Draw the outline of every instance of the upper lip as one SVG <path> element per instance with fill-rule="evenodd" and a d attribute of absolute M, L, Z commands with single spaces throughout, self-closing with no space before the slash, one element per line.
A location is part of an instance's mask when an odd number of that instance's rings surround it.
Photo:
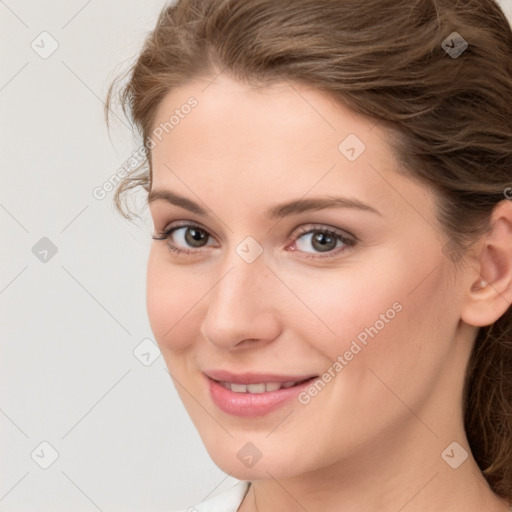
<path fill-rule="evenodd" d="M 271 383 L 300 382 L 318 376 L 314 374 L 294 375 L 249 372 L 241 374 L 237 374 L 223 370 L 208 370 L 203 372 L 208 378 L 218 381 L 239 384 L 248 384 Z"/>

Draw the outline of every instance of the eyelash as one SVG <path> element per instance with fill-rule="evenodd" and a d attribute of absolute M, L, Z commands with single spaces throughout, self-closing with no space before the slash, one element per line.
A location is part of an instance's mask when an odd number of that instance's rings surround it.
<path fill-rule="evenodd" d="M 335 238 L 343 243 L 345 247 L 339 247 L 325 253 L 306 253 L 301 257 L 320 259 L 338 256 L 339 252 L 343 252 L 357 244 L 357 239 L 353 235 L 349 238 L 340 232 L 324 225 L 313 225 L 306 227 L 301 227 L 295 235 L 292 241 L 294 243 L 303 236 L 315 232 L 319 232 Z M 152 239 L 158 241 L 165 241 L 169 239 L 174 231 L 184 227 L 197 229 L 204 232 L 209 238 L 212 235 L 205 229 L 199 225 L 191 223 L 173 224 L 162 232 L 159 232 L 152 236 Z M 203 252 L 204 248 L 198 248 L 189 250 L 178 247 L 169 243 L 167 248 L 175 254 L 197 254 Z M 295 249 L 294 252 L 302 252 Z"/>

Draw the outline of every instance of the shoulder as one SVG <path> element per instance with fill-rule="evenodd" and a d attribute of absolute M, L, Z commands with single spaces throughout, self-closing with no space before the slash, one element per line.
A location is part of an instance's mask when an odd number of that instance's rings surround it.
<path fill-rule="evenodd" d="M 228 490 L 216 496 L 184 510 L 178 511 L 176 512 L 236 512 L 242 501 L 248 489 L 250 481 L 239 481 Z"/>

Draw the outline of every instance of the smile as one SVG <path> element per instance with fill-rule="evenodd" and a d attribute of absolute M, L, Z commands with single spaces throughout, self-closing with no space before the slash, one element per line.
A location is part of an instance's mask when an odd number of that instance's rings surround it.
<path fill-rule="evenodd" d="M 227 389 L 233 392 L 240 393 L 246 393 L 259 394 L 267 392 L 277 391 L 280 389 L 287 389 L 292 387 L 300 383 L 296 381 L 290 381 L 281 383 L 275 382 L 252 384 L 244 385 L 246 384 L 229 383 L 231 382 L 220 381 L 219 383 Z"/>
<path fill-rule="evenodd" d="M 208 395 L 212 402 L 219 410 L 232 416 L 245 417 L 256 417 L 268 414 L 290 402 L 295 403 L 298 395 L 319 376 L 290 376 L 266 374 L 249 374 L 237 375 L 222 371 L 209 371 L 204 373 Z"/>

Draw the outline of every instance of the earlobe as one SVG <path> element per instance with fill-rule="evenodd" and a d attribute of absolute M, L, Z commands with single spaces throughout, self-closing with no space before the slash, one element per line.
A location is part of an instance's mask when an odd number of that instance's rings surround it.
<path fill-rule="evenodd" d="M 479 281 L 472 286 L 471 291 L 477 291 L 481 290 L 485 288 L 489 285 L 489 283 L 483 279 L 479 279 L 481 280 Z"/>
<path fill-rule="evenodd" d="M 480 245 L 480 253 L 469 269 L 470 284 L 461 314 L 461 319 L 471 325 L 481 327 L 490 325 L 502 316 L 512 304 L 512 200 L 503 200 L 494 208 L 489 225 L 489 230 L 483 235 Z"/>

